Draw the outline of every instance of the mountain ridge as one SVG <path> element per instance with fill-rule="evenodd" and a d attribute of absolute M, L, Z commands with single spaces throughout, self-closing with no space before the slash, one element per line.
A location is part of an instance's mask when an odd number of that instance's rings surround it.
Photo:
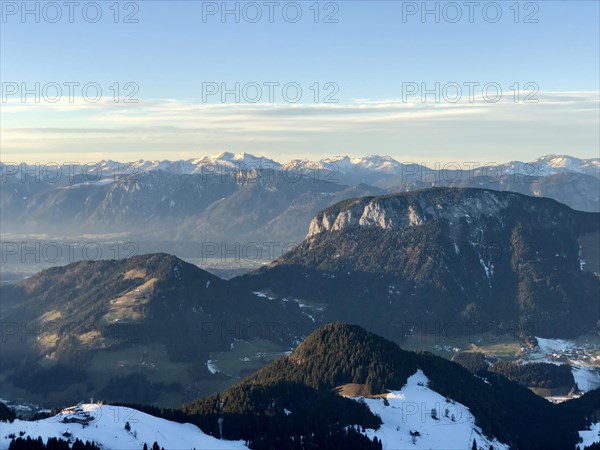
<path fill-rule="evenodd" d="M 429 218 L 438 219 L 443 218 L 450 221 L 483 216 L 494 216 L 518 201 L 528 199 L 524 194 L 480 188 L 455 188 L 435 187 L 429 189 L 417 190 L 404 193 L 387 194 L 382 196 L 369 196 L 342 201 L 323 210 L 312 219 L 307 236 L 309 238 L 323 231 L 332 231 L 359 226 L 375 226 L 385 229 L 401 228 L 407 225 L 413 225 L 417 226 L 423 223 Z M 553 203 L 556 211 L 560 211 L 564 207 L 572 210 L 572 214 L 579 215 L 579 212 L 555 200 L 543 198 L 540 202 Z M 437 203 L 433 205 L 427 203 L 435 200 L 422 199 L 422 197 L 435 197 L 440 194 L 448 193 L 450 198 L 436 198 Z M 392 210 L 406 207 L 402 217 L 395 215 L 390 211 L 386 217 L 386 210 Z M 590 213 L 591 220 L 600 221 L 600 215 Z M 470 195 L 465 193 L 477 193 L 480 195 Z M 403 205 L 399 204 L 401 200 L 406 200 Z M 363 208 L 362 214 L 359 208 Z"/>
<path fill-rule="evenodd" d="M 305 240 L 269 265 L 233 281 L 260 289 L 267 287 L 280 296 L 299 298 L 309 303 L 326 304 L 324 316 L 332 320 L 339 318 L 383 330 L 380 334 L 396 333 L 393 316 L 404 317 L 404 322 L 469 321 L 510 325 L 519 329 L 552 337 L 571 336 L 585 329 L 594 332 L 600 306 L 595 296 L 600 280 L 591 267 L 587 269 L 582 254 L 591 260 L 598 257 L 598 249 L 581 237 L 597 236 L 600 231 L 600 214 L 576 211 L 551 199 L 536 198 L 514 193 L 479 189 L 435 188 L 380 197 L 366 197 L 343 201 L 318 213 Z M 370 316 L 366 317 L 360 313 L 366 301 L 370 306 Z M 311 287 L 305 287 L 307 278 Z"/>
<path fill-rule="evenodd" d="M 83 261 L 48 269 L 15 284 L 0 285 L 0 315 L 6 327 L 0 355 L 0 364 L 4 381 L 34 394 L 45 393 L 45 398 L 75 401 L 82 396 L 106 396 L 123 401 L 157 401 L 161 394 L 173 399 L 188 398 L 204 388 L 198 380 L 220 383 L 235 376 L 210 371 L 210 354 L 230 351 L 234 343 L 255 340 L 268 342 L 267 348 L 287 349 L 308 329 L 312 329 L 312 322 L 295 303 L 283 305 L 246 290 L 241 290 L 221 279 L 193 265 L 167 254 L 149 254 L 118 260 Z"/>

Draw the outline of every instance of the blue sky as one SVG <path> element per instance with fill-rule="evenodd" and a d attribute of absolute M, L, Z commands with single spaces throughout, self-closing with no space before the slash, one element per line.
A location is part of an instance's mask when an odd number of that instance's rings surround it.
<path fill-rule="evenodd" d="M 1 33 L 1 76 L 3 87 L 68 82 L 97 83 L 105 96 L 98 102 L 66 101 L 66 87 L 58 103 L 10 95 L 2 104 L 2 161 L 24 160 L 171 159 L 194 157 L 226 150 L 258 153 L 284 160 L 295 158 L 315 158 L 337 154 L 388 154 L 397 158 L 427 161 L 533 159 L 546 153 L 568 153 L 582 157 L 599 156 L 599 3 L 595 1 L 498 2 L 503 17 L 492 23 L 496 8 L 488 2 L 477 2 L 471 24 L 465 2 L 427 2 L 429 10 L 439 5 L 440 22 L 430 13 L 423 24 L 420 12 L 402 17 L 423 2 L 367 1 L 313 2 L 298 2 L 303 17 L 295 24 L 285 20 L 282 11 L 285 4 L 290 15 L 297 10 L 287 2 L 276 2 L 273 24 L 268 21 L 268 6 L 258 1 L 263 17 L 256 23 L 245 22 L 242 9 L 253 15 L 249 2 L 240 2 L 240 23 L 230 14 L 224 24 L 218 12 L 203 19 L 203 9 L 222 8 L 222 2 L 169 1 L 120 2 L 118 23 L 114 23 L 114 1 L 100 2 L 103 17 L 95 24 L 83 19 L 81 8 L 75 9 L 73 23 L 69 23 L 67 7 L 60 1 L 62 17 L 56 24 L 45 21 L 56 13 L 46 2 L 40 2 L 40 24 L 32 13 L 22 20 L 19 2 L 2 2 L 4 14 Z M 295 83 L 303 89 L 299 103 L 285 102 L 277 86 L 274 103 L 268 102 L 265 89 L 258 103 L 234 102 L 232 95 L 223 103 L 218 94 L 202 99 L 203 82 L 234 84 Z M 479 85 L 473 102 L 466 101 L 466 90 L 458 104 L 414 96 L 403 102 L 403 82 L 431 88 L 456 83 L 464 89 L 467 82 L 499 85 L 504 93 L 498 103 L 483 102 Z M 515 81 L 522 96 L 531 93 L 538 103 L 514 103 Z M 123 104 L 123 96 L 135 88 L 123 89 L 127 81 L 135 85 L 136 104 Z M 323 103 L 323 95 L 332 92 L 338 104 Z M 120 84 L 119 103 L 114 103 L 114 82 Z M 137 23 L 122 23 L 126 14 L 133 12 Z M 314 82 L 319 83 L 319 102 L 314 103 Z M 457 4 L 463 17 L 455 23 L 449 23 L 457 11 Z M 338 23 L 322 23 L 329 12 Z M 524 23 L 528 14 L 538 23 Z M 315 9 L 319 10 L 319 23 L 314 22 Z"/>

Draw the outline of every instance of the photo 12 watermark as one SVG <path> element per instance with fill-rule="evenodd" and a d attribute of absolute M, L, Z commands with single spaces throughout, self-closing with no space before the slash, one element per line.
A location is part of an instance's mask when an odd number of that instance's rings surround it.
<path fill-rule="evenodd" d="M 505 324 L 499 325 L 497 321 L 473 320 L 446 321 L 442 320 L 404 320 L 392 317 L 388 325 L 395 340 L 401 342 L 410 341 L 420 345 L 433 346 L 440 351 L 451 353 L 461 352 L 463 348 L 475 345 L 480 346 L 497 344 L 507 342 L 522 344 L 523 340 L 523 329 L 517 324 Z M 531 322 L 528 334 L 535 334 L 535 323 Z"/>
<path fill-rule="evenodd" d="M 299 242 L 286 241 L 286 242 L 273 241 L 257 242 L 229 242 L 203 241 L 201 244 L 201 251 L 199 260 L 203 263 L 215 262 L 224 263 L 258 263 L 267 261 L 271 261 L 299 245 Z"/>
<path fill-rule="evenodd" d="M 488 103 L 498 103 L 504 98 L 509 98 L 513 103 L 535 104 L 539 103 L 537 95 L 541 89 L 536 82 L 515 82 L 510 85 L 503 87 L 501 83 L 493 81 L 484 82 L 472 81 L 457 82 L 453 81 L 444 83 L 438 82 L 432 83 L 411 81 L 401 83 L 402 103 L 414 102 L 427 103 L 468 103 L 472 104 L 481 101 Z"/>
<path fill-rule="evenodd" d="M 202 23 L 218 22 L 223 23 L 274 23 L 278 22 L 294 24 L 301 22 L 307 22 L 327 24 L 339 24 L 340 3 L 331 1 L 293 2 L 266 1 L 262 2 L 248 1 L 223 1 L 219 2 L 213 1 L 204 1 L 201 6 L 202 10 Z"/>
<path fill-rule="evenodd" d="M 277 342 L 288 339 L 292 336 L 302 336 L 307 334 L 310 330 L 305 329 L 300 323 L 288 321 L 283 322 L 279 321 L 246 321 L 242 322 L 236 321 L 202 321 L 199 325 L 198 330 L 200 334 L 198 337 L 201 343 L 215 342 L 228 343 L 239 341 L 254 341 L 259 339 Z"/>
<path fill-rule="evenodd" d="M 13 182 L 30 183 L 28 182 L 66 185 L 80 183 L 118 182 L 133 183 L 138 181 L 135 175 L 141 173 L 141 169 L 137 163 L 123 163 L 112 161 L 103 161 L 101 162 L 66 162 L 62 163 L 54 162 L 45 163 L 37 162 L 32 163 L 2 162 L 0 166 L 0 180 L 3 184 Z"/>
<path fill-rule="evenodd" d="M 338 84 L 332 81 L 304 84 L 294 81 L 280 82 L 276 81 L 248 82 L 236 82 L 232 83 L 209 81 L 202 83 L 202 103 L 214 102 L 219 103 L 277 103 L 281 102 L 294 104 L 304 100 L 315 103 L 339 103 L 338 94 L 340 89 Z"/>
<path fill-rule="evenodd" d="M 139 246 L 135 241 L 117 242 L 78 241 L 74 240 L 64 241 L 50 240 L 46 241 L 2 240 L 0 243 L 2 264 L 15 263 L 25 264 L 42 263 L 50 264 L 65 263 L 71 263 L 79 261 L 96 261 L 104 259 L 124 259 L 139 255 Z"/>
<path fill-rule="evenodd" d="M 93 81 L 81 83 L 76 81 L 46 82 L 34 82 L 2 81 L 1 86 L 1 103 L 18 100 L 22 103 L 68 103 L 72 104 L 81 100 L 87 103 L 97 103 L 104 98 L 110 98 L 115 103 L 140 103 L 136 96 L 140 89 L 138 84 L 134 82 L 114 82 L 107 84 L 103 84 Z"/>
<path fill-rule="evenodd" d="M 15 23 L 48 23 L 52 24 L 59 23 L 88 23 L 93 24 L 101 22 L 106 22 L 128 24 L 139 24 L 139 17 L 140 3 L 130 1 L 93 1 L 89 2 L 69 1 L 58 2 L 54 1 L 0 1 L 2 24 Z"/>
<path fill-rule="evenodd" d="M 451 24 L 458 23 L 486 23 L 495 24 L 501 22 L 510 22 L 518 24 L 539 24 L 539 17 L 540 7 L 538 2 L 516 2 L 506 1 L 498 2 L 492 1 L 488 2 L 470 1 L 461 2 L 451 1 L 403 1 L 401 5 L 402 11 L 402 23 L 447 23 Z"/>

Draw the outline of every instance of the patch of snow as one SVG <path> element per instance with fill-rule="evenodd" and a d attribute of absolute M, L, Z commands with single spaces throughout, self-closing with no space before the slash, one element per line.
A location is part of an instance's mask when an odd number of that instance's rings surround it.
<path fill-rule="evenodd" d="M 213 360 L 208 360 L 206 364 L 208 369 L 213 375 L 219 372 L 219 371 L 216 367 Z"/>
<path fill-rule="evenodd" d="M 308 313 L 303 311 L 303 314 L 310 318 L 313 323 L 316 323 L 316 320 L 313 315 L 312 315 Z"/>
<path fill-rule="evenodd" d="M 173 269 L 173 273 L 176 279 L 180 280 L 182 279 L 180 271 L 178 266 L 174 266 Z"/>
<path fill-rule="evenodd" d="M 481 376 L 475 375 L 475 377 L 481 380 L 485 383 L 489 385 L 491 385 L 491 384 L 487 378 Z"/>
<path fill-rule="evenodd" d="M 574 343 L 566 340 L 560 339 L 552 339 L 546 338 L 536 337 L 540 351 L 545 354 L 556 353 L 564 351 L 571 349 L 575 347 Z"/>
<path fill-rule="evenodd" d="M 494 270 L 494 266 L 492 262 L 490 261 L 489 265 L 485 263 L 485 262 L 481 256 L 480 257 L 480 262 L 485 272 L 487 280 L 488 278 L 488 283 L 491 289 L 492 284 L 491 282 L 491 278 L 493 275 Z"/>
<path fill-rule="evenodd" d="M 591 425 L 590 429 L 588 430 L 579 431 L 579 435 L 582 440 L 580 444 L 580 448 L 584 448 L 584 447 L 592 445 L 592 444 L 600 442 L 600 422 Z"/>
<path fill-rule="evenodd" d="M 588 367 L 572 365 L 571 370 L 576 383 L 579 389 L 584 392 L 588 392 L 592 390 L 596 389 L 600 387 L 600 369 L 593 367 Z"/>
<path fill-rule="evenodd" d="M 256 292 L 251 292 L 255 295 L 259 297 L 268 299 L 269 300 L 274 300 L 275 298 L 276 297 L 272 297 L 261 291 L 254 291 Z"/>
<path fill-rule="evenodd" d="M 584 272 L 585 268 L 586 263 L 584 259 L 583 261 L 582 254 L 582 248 L 580 247 L 578 252 L 578 256 L 579 260 L 580 270 Z"/>

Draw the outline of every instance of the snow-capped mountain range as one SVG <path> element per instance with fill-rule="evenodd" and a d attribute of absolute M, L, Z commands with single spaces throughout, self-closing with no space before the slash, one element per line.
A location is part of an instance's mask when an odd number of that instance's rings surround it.
<path fill-rule="evenodd" d="M 516 173 L 529 174 L 533 176 L 544 176 L 561 173 L 576 173 L 589 175 L 597 177 L 600 177 L 600 158 L 581 159 L 565 155 L 547 155 L 528 163 L 517 161 L 510 162 L 499 166 L 505 169 L 506 173 Z"/>
<path fill-rule="evenodd" d="M 126 164 L 113 161 L 101 161 L 101 165 L 110 167 L 116 164 L 129 167 L 130 171 L 139 171 L 163 170 L 178 174 L 191 174 L 215 171 L 230 170 L 238 170 L 267 169 L 293 171 L 298 170 L 307 173 L 315 170 L 330 171 L 346 174 L 368 172 L 391 175 L 400 175 L 410 167 L 420 166 L 429 167 L 415 162 L 401 162 L 389 156 L 372 155 L 361 157 L 337 156 L 329 157 L 318 160 L 295 160 L 285 163 L 281 163 L 268 158 L 247 153 L 238 153 L 224 152 L 197 159 L 171 161 L 167 160 L 160 161 L 156 160 L 152 161 L 141 160 Z M 498 167 L 502 173 L 519 173 L 534 176 L 544 176 L 559 173 L 580 173 L 600 177 L 600 158 L 582 159 L 566 155 L 547 155 L 530 162 L 515 161 L 499 164 L 481 164 L 481 166 Z M 440 164 L 441 168 L 456 170 L 457 166 L 448 164 Z M 464 165 L 466 171 L 468 166 Z"/>
<path fill-rule="evenodd" d="M 200 158 L 183 160 L 140 160 L 128 163 L 106 160 L 100 162 L 99 166 L 109 169 L 116 167 L 121 167 L 126 171 L 132 173 L 137 173 L 158 170 L 162 170 L 170 173 L 184 175 L 196 174 L 221 173 L 225 171 L 261 169 L 265 170 L 270 169 L 277 170 L 281 168 L 280 164 L 268 158 L 259 156 L 255 156 L 248 153 L 239 153 L 223 152 Z"/>
<path fill-rule="evenodd" d="M 142 160 L 127 164 L 132 171 L 164 170 L 172 173 L 185 174 L 205 173 L 238 170 L 268 169 L 292 172 L 296 171 L 305 174 L 318 170 L 349 175 L 353 174 L 360 175 L 369 173 L 391 175 L 400 175 L 405 172 L 410 172 L 420 167 L 424 168 L 429 166 L 412 162 L 401 162 L 389 156 L 370 155 L 363 157 L 335 156 L 322 159 L 317 161 L 311 160 L 295 160 L 285 163 L 281 163 L 265 157 L 257 156 L 246 153 L 235 153 L 226 152 L 196 159 L 173 161 L 146 161 Z M 514 161 L 502 164 L 483 164 L 481 166 L 498 167 L 500 173 L 511 174 L 515 173 L 532 176 L 545 176 L 560 173 L 577 173 L 600 177 L 600 158 L 581 159 L 565 155 L 547 155 L 530 162 Z M 456 170 L 457 166 L 449 164 L 440 164 L 440 169 Z M 468 170 L 468 166 L 464 165 L 463 170 Z M 111 165 L 107 160 L 104 164 Z M 125 164 L 112 162 L 113 164 Z"/>
<path fill-rule="evenodd" d="M 411 161 L 401 162 L 389 156 L 372 155 L 361 157 L 337 156 L 329 157 L 318 160 L 296 159 L 284 164 L 263 156 L 257 156 L 247 153 L 222 152 L 208 156 L 183 160 L 141 160 L 130 162 L 104 160 L 88 165 L 88 168 L 100 169 L 105 173 L 118 170 L 124 174 L 145 172 L 162 170 L 169 173 L 182 175 L 220 173 L 239 170 L 249 171 L 260 169 L 282 170 L 292 172 L 310 173 L 315 171 L 330 172 L 343 175 L 362 175 L 370 173 L 384 175 L 400 175 L 404 173 L 413 173 L 417 167 L 430 170 L 476 170 L 483 167 L 498 168 L 498 173 L 511 174 L 516 173 L 532 176 L 545 176 L 560 173 L 577 173 L 600 177 L 600 158 L 582 159 L 566 155 L 547 155 L 530 162 L 514 161 L 503 163 L 484 163 L 474 164 L 438 163 L 428 165 Z M 19 164 L 5 162 L 0 164 L 0 172 L 10 174 L 19 169 Z M 75 175 L 87 166 L 84 164 L 71 166 Z"/>

